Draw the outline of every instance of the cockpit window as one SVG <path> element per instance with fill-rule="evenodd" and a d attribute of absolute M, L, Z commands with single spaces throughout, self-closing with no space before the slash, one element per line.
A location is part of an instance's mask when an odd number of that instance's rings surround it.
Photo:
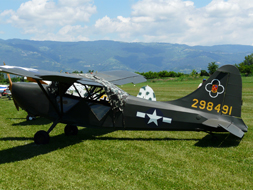
<path fill-rule="evenodd" d="M 125 101 L 128 96 L 128 94 L 110 82 L 105 80 L 104 79 L 94 75 L 90 74 L 83 74 L 79 76 L 82 76 L 103 85 L 97 85 L 99 86 L 83 84 L 81 79 L 80 82 L 76 82 L 72 84 L 53 82 L 52 83 L 48 88 L 48 89 L 50 93 L 56 96 L 64 96 L 65 93 L 66 96 L 72 96 L 78 98 L 83 98 L 89 100 L 88 102 L 91 102 L 104 101 L 100 103 L 104 104 L 105 102 L 106 106 L 109 103 L 113 111 L 114 110 L 122 111 L 125 104 Z"/>
<path fill-rule="evenodd" d="M 58 85 L 59 87 L 59 82 L 52 82 L 51 85 L 48 86 L 48 90 L 52 95 L 57 96 L 59 94 L 59 90 Z"/>
<path fill-rule="evenodd" d="M 73 83 L 73 85 L 72 85 L 67 89 L 66 94 L 69 94 L 70 95 L 84 98 L 87 91 L 85 85 L 82 85 L 78 83 Z"/>
<path fill-rule="evenodd" d="M 108 98 L 105 98 L 106 96 L 105 92 L 103 88 L 104 87 L 101 87 L 85 85 L 78 83 L 72 83 L 74 84 L 70 86 L 65 93 L 66 94 L 77 97 L 85 98 L 87 99 L 100 101 L 101 100 L 105 100 L 109 101 Z"/>
<path fill-rule="evenodd" d="M 103 85 L 104 87 L 105 94 L 107 95 L 111 106 L 113 110 L 117 110 L 122 111 L 125 103 L 125 101 L 128 96 L 128 94 L 124 91 L 116 86 L 110 82 L 106 80 L 95 75 L 89 74 L 82 74 L 79 76 L 85 76 L 83 77 L 91 79 Z"/>

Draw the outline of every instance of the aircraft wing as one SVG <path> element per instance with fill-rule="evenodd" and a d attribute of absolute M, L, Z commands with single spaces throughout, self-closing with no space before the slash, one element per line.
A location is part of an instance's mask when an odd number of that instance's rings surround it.
<path fill-rule="evenodd" d="M 40 70 L 32 68 L 28 68 L 16 66 L 3 65 L 5 66 L 0 66 L 0 71 L 3 72 L 16 75 L 29 77 L 34 79 L 37 80 L 42 80 L 55 81 L 72 83 L 73 82 L 79 82 L 83 84 L 97 86 L 103 86 L 101 83 L 97 82 L 90 77 L 91 76 L 97 76 L 106 80 L 114 84 L 119 85 L 130 83 L 136 83 L 145 82 L 146 80 L 143 76 L 127 71 L 108 71 L 95 74 L 91 75 L 90 74 L 86 75 L 82 75 L 70 74 L 56 72 L 50 71 Z"/>
<path fill-rule="evenodd" d="M 113 71 L 108 71 L 96 73 L 95 75 L 108 81 L 116 85 L 121 85 L 131 83 L 135 83 L 133 84 L 144 82 L 147 80 L 144 77 L 144 76 L 128 71 L 120 70 L 115 70 Z"/>
<path fill-rule="evenodd" d="M 36 80 L 42 80 L 55 81 L 72 83 L 77 81 L 82 80 L 82 83 L 89 85 L 98 86 L 103 86 L 99 83 L 94 81 L 94 80 L 77 75 L 73 74 L 69 74 L 57 72 L 41 70 L 30 68 L 28 68 L 16 66 L 3 65 L 5 66 L 0 66 L 0 71 L 2 72 L 16 75 L 29 77 Z"/>

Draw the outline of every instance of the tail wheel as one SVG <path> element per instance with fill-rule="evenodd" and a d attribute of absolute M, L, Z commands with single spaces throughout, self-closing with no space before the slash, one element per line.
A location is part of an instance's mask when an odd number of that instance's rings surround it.
<path fill-rule="evenodd" d="M 70 124 L 66 125 L 64 131 L 66 136 L 75 135 L 79 134 L 78 133 L 78 129 L 77 126 L 73 125 L 68 125 Z"/>
<path fill-rule="evenodd" d="M 42 130 L 40 131 L 38 131 L 34 136 L 34 142 L 37 144 L 48 144 L 50 139 L 49 135 L 46 131 Z"/>
<path fill-rule="evenodd" d="M 31 121 L 35 119 L 36 118 L 30 115 L 27 115 L 26 119 L 27 121 Z"/>

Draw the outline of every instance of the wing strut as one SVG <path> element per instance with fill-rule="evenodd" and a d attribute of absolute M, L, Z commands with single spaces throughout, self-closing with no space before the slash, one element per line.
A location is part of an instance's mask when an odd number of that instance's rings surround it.
<path fill-rule="evenodd" d="M 49 101 L 50 103 L 53 107 L 57 113 L 60 119 L 61 115 L 58 109 L 54 103 L 53 103 L 48 94 L 40 82 L 40 80 L 36 80 L 36 81 L 43 92 Z"/>
<path fill-rule="evenodd" d="M 41 80 L 36 80 L 36 81 L 43 92 L 49 101 L 51 105 L 52 105 L 59 117 L 60 118 L 56 119 L 48 130 L 49 131 L 46 131 L 42 130 L 37 132 L 34 136 L 34 142 L 37 144 L 48 144 L 49 142 L 50 137 L 49 134 L 56 126 L 59 122 L 61 117 L 62 116 L 57 107 L 52 101 L 49 96 L 48 94 L 42 85 L 40 81 Z M 60 96 L 61 98 L 61 105 L 62 103 L 62 96 Z"/>

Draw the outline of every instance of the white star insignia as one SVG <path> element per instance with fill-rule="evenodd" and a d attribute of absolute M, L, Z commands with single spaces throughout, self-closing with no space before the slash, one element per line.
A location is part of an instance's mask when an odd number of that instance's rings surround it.
<path fill-rule="evenodd" d="M 156 110 L 154 110 L 153 114 L 147 114 L 147 115 L 150 119 L 149 118 L 148 124 L 153 122 L 154 123 L 158 126 L 157 120 L 163 117 L 159 116 L 157 116 Z"/>
<path fill-rule="evenodd" d="M 137 111 L 136 116 L 136 117 L 145 118 L 145 116 L 146 114 L 149 118 L 149 120 L 147 124 L 149 124 L 153 122 L 157 127 L 158 125 L 158 120 L 162 118 L 162 122 L 171 124 L 172 120 L 172 118 L 162 117 L 164 116 L 158 116 L 156 110 L 155 108 L 153 114 L 151 114 L 140 112 Z"/>

